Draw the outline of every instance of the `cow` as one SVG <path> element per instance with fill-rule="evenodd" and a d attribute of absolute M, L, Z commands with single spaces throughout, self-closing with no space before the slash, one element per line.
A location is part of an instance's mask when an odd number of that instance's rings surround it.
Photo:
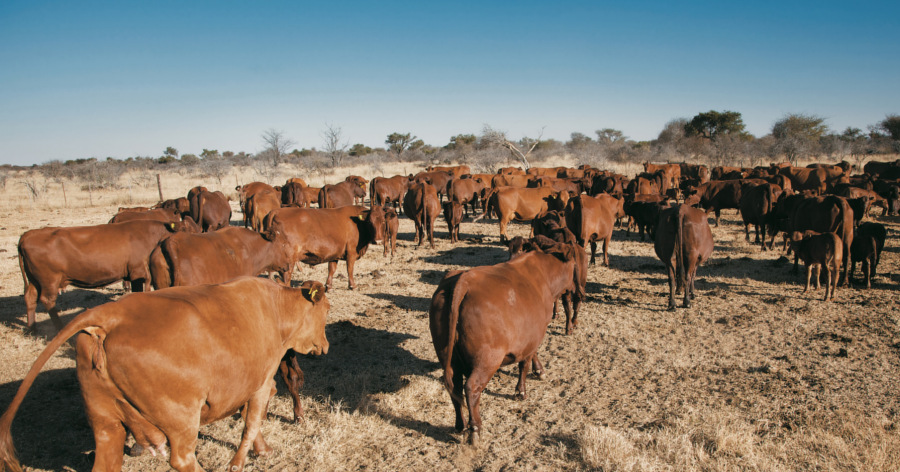
<path fill-rule="evenodd" d="M 412 180 L 416 183 L 427 183 L 435 187 L 437 193 L 439 198 L 439 203 L 443 202 L 443 197 L 447 194 L 449 183 L 457 177 L 457 175 L 451 172 L 439 171 L 427 171 L 425 172 L 421 172 L 415 175 Z"/>
<path fill-rule="evenodd" d="M 743 169 L 739 167 L 721 166 L 716 166 L 711 170 L 710 175 L 710 180 L 726 180 L 726 175 L 735 175 L 735 173 L 740 174 L 740 176 L 736 177 L 737 179 L 744 178 Z M 727 180 L 733 180 L 732 178 Z"/>
<path fill-rule="evenodd" d="M 550 244 L 535 243 L 537 249 L 500 264 L 478 267 L 465 271 L 452 271 L 446 274 L 433 295 L 430 308 L 430 329 L 433 345 L 443 370 L 443 383 L 450 395 L 455 411 L 457 431 L 466 431 L 467 425 L 462 409 L 465 401 L 469 411 L 469 442 L 475 445 L 483 432 L 480 411 L 480 397 L 488 382 L 501 365 L 518 363 L 519 379 L 516 389 L 516 398 L 522 400 L 527 398 L 525 380 L 533 361 L 537 367 L 534 372 L 541 378 L 544 371 L 537 358 L 537 352 L 551 319 L 553 303 L 566 291 L 584 291 L 577 283 L 575 256 L 578 248 L 550 241 Z"/>
<path fill-rule="evenodd" d="M 303 187 L 303 198 L 306 202 L 305 205 L 299 202 L 295 205 L 298 207 L 305 208 L 312 208 L 312 204 L 318 204 L 318 196 L 322 188 L 323 187 Z"/>
<path fill-rule="evenodd" d="M 523 174 L 499 174 L 492 177 L 491 182 L 491 188 L 496 189 L 502 187 L 511 187 L 524 188 L 526 187 L 531 176 Z"/>
<path fill-rule="evenodd" d="M 287 178 L 285 185 L 286 186 L 291 183 L 296 183 L 304 187 L 308 186 L 308 185 L 304 179 L 297 177 L 293 177 L 288 179 Z"/>
<path fill-rule="evenodd" d="M 645 241 L 645 231 L 651 240 L 655 239 L 656 229 L 659 219 L 659 213 L 663 208 L 667 208 L 669 204 L 666 198 L 658 195 L 637 195 L 632 199 L 626 199 L 624 203 L 624 211 L 630 218 L 626 232 L 630 235 L 631 227 L 635 226 L 640 235 L 641 241 Z M 640 198 L 642 197 L 654 197 L 652 198 Z"/>
<path fill-rule="evenodd" d="M 682 175 L 680 164 L 663 164 L 659 165 L 647 162 L 643 163 L 644 171 L 651 174 L 658 172 L 663 172 L 663 178 L 667 184 L 667 188 L 677 187 Z"/>
<path fill-rule="evenodd" d="M 428 238 L 431 248 L 434 249 L 434 223 L 441 210 L 441 204 L 438 196 L 438 192 L 434 185 L 426 183 L 415 183 L 410 185 L 409 189 L 404 197 L 403 206 L 406 215 L 414 221 L 416 232 L 417 247 L 423 243 L 426 237 Z"/>
<path fill-rule="evenodd" d="M 402 209 L 400 204 L 410 184 L 410 180 L 408 176 L 397 175 L 389 178 L 381 177 L 376 177 L 371 180 L 369 184 L 370 190 L 369 195 L 371 204 L 386 207 L 392 203 L 394 208 L 402 213 Z"/>
<path fill-rule="evenodd" d="M 456 243 L 459 239 L 459 228 L 463 215 L 462 206 L 458 201 L 449 200 L 443 204 L 443 214 L 448 226 L 450 243 Z"/>
<path fill-rule="evenodd" d="M 556 192 L 566 192 L 573 196 L 582 193 L 582 185 L 575 181 L 567 179 L 543 176 L 538 175 L 530 178 L 526 186 L 528 188 L 534 188 L 547 187 L 551 188 Z"/>
<path fill-rule="evenodd" d="M 488 207 L 493 206 L 497 211 L 499 220 L 501 243 L 508 242 L 507 227 L 512 220 L 523 221 L 530 221 L 548 210 L 548 199 L 556 193 L 551 188 L 544 187 L 540 188 L 501 188 L 491 195 Z M 564 199 L 563 205 L 568 198 L 565 192 L 559 195 Z"/>
<path fill-rule="evenodd" d="M 239 202 L 242 206 L 245 200 L 258 192 L 271 191 L 276 191 L 274 187 L 263 182 L 252 182 L 247 184 L 236 186 L 235 189 L 238 193 L 239 198 Z M 191 198 L 189 194 L 188 199 Z"/>
<path fill-rule="evenodd" d="M 219 191 L 213 192 L 202 190 L 194 195 L 189 199 L 192 219 L 199 224 L 203 231 L 214 231 L 229 225 L 232 212 L 227 199 L 223 193 Z"/>
<path fill-rule="evenodd" d="M 628 183 L 628 179 L 626 177 L 619 174 L 609 174 L 605 175 L 598 175 L 593 177 L 590 189 L 588 191 L 588 195 L 595 196 L 601 193 L 605 193 L 615 196 L 621 196 L 624 192 L 625 187 Z"/>
<path fill-rule="evenodd" d="M 118 223 L 137 220 L 148 220 L 159 221 L 164 223 L 177 222 L 182 219 L 180 214 L 174 209 L 158 208 L 156 209 L 150 209 L 143 211 L 120 211 L 110 219 L 108 223 Z"/>
<path fill-rule="evenodd" d="M 851 261 L 850 277 L 855 273 L 855 267 L 857 262 L 862 262 L 862 270 L 865 280 L 866 288 L 871 288 L 871 281 L 875 276 L 882 251 L 884 247 L 886 236 L 886 229 L 882 224 L 871 222 L 863 223 L 858 226 L 850 249 Z"/>
<path fill-rule="evenodd" d="M 666 266 L 669 282 L 669 293 L 668 310 L 676 310 L 675 298 L 676 290 L 683 291 L 683 306 L 689 309 L 694 295 L 694 284 L 697 267 L 710 258 L 714 244 L 711 230 L 704 211 L 684 205 L 675 205 L 660 212 L 654 248 L 657 255 Z"/>
<path fill-rule="evenodd" d="M 700 184 L 710 181 L 710 172 L 708 166 L 697 164 L 690 164 L 683 162 L 680 165 L 681 175 L 681 179 L 697 179 Z"/>
<path fill-rule="evenodd" d="M 178 212 L 182 217 L 190 215 L 190 205 L 188 199 L 184 197 L 178 197 L 180 198 L 166 200 L 158 203 L 150 208 L 152 209 L 163 208 L 172 209 Z"/>
<path fill-rule="evenodd" d="M 84 288 L 102 287 L 121 280 L 130 281 L 133 292 L 140 292 L 150 280 L 149 265 L 150 254 L 160 242 L 173 233 L 184 229 L 184 223 L 165 223 L 149 220 L 138 220 L 129 222 L 92 226 L 59 228 L 51 227 L 27 231 L 21 236 L 17 246 L 19 263 L 25 287 L 24 294 L 27 316 L 27 330 L 35 330 L 35 313 L 38 299 L 44 304 L 57 330 L 62 327 L 56 303 L 60 291 L 69 285 Z"/>
<path fill-rule="evenodd" d="M 346 180 L 335 185 L 327 184 L 322 187 L 318 194 L 318 202 L 319 208 L 341 208 L 339 207 L 354 205 L 357 198 L 361 198 L 365 197 L 365 185 L 353 180 Z M 352 176 L 347 178 L 351 179 Z"/>
<path fill-rule="evenodd" d="M 396 240 L 399 229 L 399 219 L 397 213 L 391 208 L 384 208 L 384 235 L 383 239 L 384 251 L 383 256 L 386 257 L 388 253 L 388 248 L 390 247 L 391 258 L 393 258 L 396 246 Z"/>
<path fill-rule="evenodd" d="M 712 180 L 703 184 L 696 188 L 696 194 L 700 196 L 700 205 L 708 214 L 711 210 L 715 212 L 715 227 L 719 226 L 720 213 L 722 209 L 740 209 L 741 193 L 742 187 L 749 183 L 757 185 L 766 183 L 766 181 L 759 179 L 743 179 L 741 180 Z"/>
<path fill-rule="evenodd" d="M 555 167 L 551 167 L 547 168 L 543 167 L 531 167 L 526 170 L 526 174 L 532 176 L 541 176 L 556 177 L 560 171 L 563 171 L 567 168 L 564 166 L 559 166 Z"/>
<path fill-rule="evenodd" d="M 245 202 L 246 219 L 249 220 L 250 227 L 255 231 L 260 232 L 264 230 L 263 223 L 266 216 L 270 213 L 281 208 L 282 204 L 281 195 L 277 192 L 273 191 L 269 192 L 259 192 L 248 198 Z"/>
<path fill-rule="evenodd" d="M 13 400 L 0 419 L 0 470 L 22 470 L 13 450 L 11 427 L 15 414 L 44 364 L 69 338 L 76 335 L 76 370 L 89 423 L 96 439 L 93 470 L 121 470 L 127 431 L 133 434 L 138 447 L 165 454 L 166 442 L 171 453 L 170 465 L 178 471 L 201 470 L 195 454 L 200 426 L 226 418 L 244 407 L 245 428 L 238 448 L 228 468 L 241 471 L 251 446 L 257 455 L 271 452 L 260 431 L 269 400 L 277 390 L 273 378 L 283 356 L 289 349 L 306 354 L 326 354 L 329 347 L 325 333 L 325 320 L 330 305 L 319 282 L 311 282 L 296 290 L 256 278 L 243 278 L 224 284 L 173 288 L 156 292 L 130 294 L 118 300 L 82 312 L 49 342 L 23 380 Z"/>
<path fill-rule="evenodd" d="M 825 193 L 827 189 L 828 172 L 822 168 L 811 168 L 783 167 L 779 169 L 778 173 L 787 177 L 791 180 L 792 188 L 797 191 L 807 190 L 811 190 L 821 195 Z"/>
<path fill-rule="evenodd" d="M 896 178 L 898 177 L 891 177 L 883 174 L 895 174 L 900 177 L 900 159 L 891 162 L 871 161 L 866 163 L 863 168 L 864 172 L 874 177 Z"/>
<path fill-rule="evenodd" d="M 306 186 L 294 181 L 289 180 L 281 188 L 281 204 L 286 206 L 288 205 L 297 204 L 301 207 L 308 206 L 305 198 L 304 197 L 304 189 Z"/>
<path fill-rule="evenodd" d="M 740 205 L 740 210 L 745 230 L 745 240 L 750 242 L 749 227 L 751 224 L 755 226 L 755 243 L 761 244 L 763 250 L 766 250 L 765 240 L 766 238 L 766 224 L 769 220 L 778 197 L 781 194 L 782 190 L 779 186 L 769 183 L 752 186 L 742 190 Z"/>
<path fill-rule="evenodd" d="M 533 221 L 534 239 L 546 238 L 558 242 L 578 247 L 579 245 L 575 235 L 565 225 L 565 218 L 561 211 L 551 211 Z M 577 326 L 577 318 L 582 298 L 578 293 L 566 291 L 562 297 L 566 319 L 566 327 L 565 334 L 570 335 Z M 588 259 L 582 247 L 575 255 L 577 283 L 582 287 L 586 286 Z M 508 247 L 511 259 L 520 254 L 534 249 L 534 243 L 517 236 L 508 243 Z M 554 302 L 552 319 L 556 319 L 558 302 Z"/>
<path fill-rule="evenodd" d="M 794 210 L 789 217 L 788 226 L 790 232 L 810 230 L 823 233 L 830 232 L 835 232 L 841 240 L 842 244 L 840 248 L 843 252 L 839 260 L 843 262 L 843 285 L 849 285 L 848 271 L 851 260 L 849 252 L 853 238 L 853 212 L 845 198 L 831 195 L 820 197 L 805 198 L 796 203 Z M 798 268 L 796 260 L 793 271 L 796 273 Z"/>
<path fill-rule="evenodd" d="M 497 174 L 518 175 L 525 175 L 526 171 L 520 167 L 501 167 L 497 172 Z"/>
<path fill-rule="evenodd" d="M 471 204 L 473 216 L 474 215 L 477 202 L 480 195 L 485 188 L 484 184 L 481 180 L 467 179 L 455 179 L 450 182 L 447 195 L 448 201 L 454 201 L 461 205 L 464 210 L 467 218 L 469 212 L 467 204 Z"/>
<path fill-rule="evenodd" d="M 457 177 L 461 176 L 465 174 L 471 174 L 471 170 L 470 166 L 466 165 L 459 165 L 455 166 L 430 166 L 426 167 L 426 172 L 437 172 L 437 171 L 449 173 Z"/>
<path fill-rule="evenodd" d="M 269 231 L 279 231 L 286 235 L 293 252 L 292 257 L 292 266 L 296 261 L 310 265 L 328 262 L 328 273 L 326 288 L 331 290 L 333 277 L 339 260 L 345 260 L 347 265 L 348 285 L 351 290 L 356 288 L 353 273 L 355 262 L 366 253 L 369 244 L 382 239 L 384 230 L 384 211 L 379 205 L 369 209 L 359 206 L 348 206 L 333 209 L 283 208 L 270 214 L 263 225 Z M 285 280 L 291 280 L 291 270 L 285 276 Z"/>
<path fill-rule="evenodd" d="M 820 273 L 824 268 L 826 281 L 825 288 L 825 295 L 822 301 L 834 300 L 834 296 L 838 283 L 838 275 L 842 262 L 843 244 L 840 237 L 833 232 L 819 233 L 815 231 L 808 230 L 803 232 L 795 231 L 791 233 L 790 242 L 791 250 L 795 256 L 795 266 L 797 259 L 802 259 L 807 267 L 806 285 L 803 294 L 809 291 L 813 269 L 816 268 L 816 290 L 820 289 Z M 829 286 L 831 290 L 831 295 L 829 299 Z"/>
<path fill-rule="evenodd" d="M 609 267 L 608 252 L 617 212 L 621 201 L 613 196 L 603 194 L 596 197 L 581 195 L 569 199 L 565 209 L 566 227 L 571 230 L 576 237 L 579 245 L 585 248 L 586 244 L 590 242 L 591 250 L 590 264 L 595 265 L 596 251 L 598 241 L 603 241 L 603 265 Z"/>

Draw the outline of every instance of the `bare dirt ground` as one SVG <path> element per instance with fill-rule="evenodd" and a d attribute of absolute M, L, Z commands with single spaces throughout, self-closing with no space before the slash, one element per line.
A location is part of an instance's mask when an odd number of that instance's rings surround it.
<path fill-rule="evenodd" d="M 888 227 L 888 241 L 873 289 L 840 288 L 835 303 L 821 302 L 822 292 L 802 294 L 802 275 L 791 275 L 790 264 L 745 242 L 736 211 L 725 211 L 721 227 L 712 229 L 717 244 L 711 260 L 698 272 L 698 297 L 692 309 L 665 310 L 667 283 L 651 243 L 615 232 L 609 267 L 591 266 L 578 331 L 566 337 L 561 319 L 552 322 L 540 352 L 548 372 L 545 381 L 529 378 L 527 401 L 515 401 L 516 367 L 504 367 L 491 381 L 481 402 L 485 433 L 480 447 L 467 446 L 453 429 L 453 408 L 439 380 L 441 373 L 430 340 L 427 309 L 436 285 L 446 271 L 506 261 L 495 221 L 463 222 L 460 244 L 450 245 L 442 217 L 438 221 L 437 248 L 414 247 L 412 221 L 402 218 L 397 253 L 392 262 L 374 245 L 356 267 L 357 292 L 346 290 L 345 265 L 340 263 L 326 332 L 332 348 L 326 356 L 301 358 L 307 381 L 301 393 L 307 416 L 302 424 L 291 424 L 291 402 L 281 382 L 262 430 L 275 453 L 251 459 L 245 470 L 672 470 L 898 470 L 900 458 L 900 342 L 898 218 L 876 218 Z M 32 363 L 54 332 L 42 304 L 38 307 L 38 336 L 23 336 L 25 306 L 15 248 L 19 236 L 29 228 L 105 223 L 124 200 L 137 204 L 154 202 L 155 188 L 140 195 L 108 195 L 94 206 L 67 208 L 7 200 L 0 211 L 0 407 L 5 409 Z M 90 470 L 94 442 L 83 412 L 71 348 L 65 347 L 46 365 L 14 422 L 13 433 L 21 462 L 31 470 Z M 236 417 L 202 427 L 197 450 L 200 463 L 208 470 L 223 469 L 233 455 L 244 424 Z M 97 290 L 70 289 L 59 298 L 65 322 L 87 308 L 124 296 L 120 284 Z M 169 470 L 167 460 L 147 455 L 125 459 L 125 470 Z M 303 269 L 294 279 L 325 279 L 326 265 Z M 514 223 L 510 235 L 528 236 L 529 227 Z"/>

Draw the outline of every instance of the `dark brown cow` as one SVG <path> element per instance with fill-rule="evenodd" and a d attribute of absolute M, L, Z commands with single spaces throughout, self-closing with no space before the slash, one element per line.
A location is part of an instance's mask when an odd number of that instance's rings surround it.
<path fill-rule="evenodd" d="M 427 183 L 435 187 L 436 190 L 439 197 L 439 203 L 443 201 L 443 197 L 447 194 L 449 184 L 457 175 L 443 171 L 433 171 L 431 172 L 420 172 L 413 177 L 413 181 L 417 183 Z"/>
<path fill-rule="evenodd" d="M 306 186 L 296 182 L 288 181 L 281 188 L 281 205 L 289 205 L 296 204 L 302 207 L 307 206 L 307 202 L 304 196 L 304 189 Z"/>
<path fill-rule="evenodd" d="M 397 213 L 392 208 L 383 209 L 385 214 L 384 235 L 383 241 L 384 247 L 384 251 L 383 256 L 387 256 L 389 246 L 390 250 L 391 258 L 393 258 L 396 246 L 396 240 L 399 229 L 399 219 Z"/>
<path fill-rule="evenodd" d="M 399 211 L 403 211 L 400 204 L 410 184 L 410 180 L 408 176 L 397 175 L 389 178 L 379 177 L 374 178 L 369 182 L 370 190 L 369 195 L 371 204 L 386 207 L 391 204 Z"/>
<path fill-rule="evenodd" d="M 621 196 L 624 192 L 625 188 L 628 183 L 628 178 L 620 174 L 597 175 L 592 179 L 592 183 L 588 193 L 592 196 L 595 196 L 601 193 L 605 193 L 615 196 Z"/>
<path fill-rule="evenodd" d="M 856 262 L 862 262 L 862 269 L 865 281 L 866 288 L 871 288 L 871 281 L 875 276 L 882 251 L 884 247 L 886 236 L 886 229 L 882 224 L 870 222 L 859 224 L 850 249 L 851 259 L 851 267 L 850 271 L 851 279 L 855 271 Z"/>
<path fill-rule="evenodd" d="M 259 278 L 243 278 L 226 284 L 175 288 L 154 292 L 132 294 L 81 313 L 48 343 L 21 383 L 11 404 L 0 419 L 0 470 L 22 470 L 14 454 L 11 427 L 13 418 L 44 364 L 71 337 L 76 335 L 76 369 L 88 420 L 94 432 L 95 447 L 93 471 L 121 470 L 127 431 L 133 434 L 138 447 L 166 454 L 166 443 L 171 451 L 170 465 L 178 471 L 202 471 L 195 454 L 200 426 L 228 417 L 244 407 L 245 429 L 229 468 L 241 471 L 251 447 L 258 455 L 271 452 L 260 431 L 270 398 L 277 392 L 273 377 L 287 349 L 310 354 L 328 353 L 325 324 L 329 304 L 318 281 L 295 290 Z"/>
<path fill-rule="evenodd" d="M 824 168 L 815 168 L 811 169 L 792 167 L 784 167 L 779 169 L 779 174 L 787 177 L 791 180 L 792 188 L 797 191 L 807 190 L 811 190 L 821 195 L 825 193 L 827 189 L 827 178 L 828 174 Z"/>
<path fill-rule="evenodd" d="M 337 208 L 354 205 L 357 198 L 365 197 L 365 188 L 364 183 L 361 187 L 357 181 L 346 180 L 335 185 L 327 184 L 322 187 L 318 195 L 318 202 L 319 208 Z"/>
<path fill-rule="evenodd" d="M 603 266 L 609 266 L 608 252 L 617 212 L 621 201 L 613 196 L 603 194 L 596 197 L 581 195 L 569 199 L 565 211 L 566 227 L 571 230 L 576 237 L 579 245 L 583 248 L 590 242 L 591 252 L 590 265 L 594 265 L 598 240 L 603 242 Z"/>
<path fill-rule="evenodd" d="M 626 229 L 626 233 L 630 234 L 633 225 L 640 234 L 641 241 L 645 241 L 644 236 L 645 232 L 650 236 L 651 240 L 655 239 L 655 233 L 659 218 L 659 212 L 664 208 L 668 207 L 667 197 L 656 195 L 636 195 L 632 198 L 626 198 L 623 205 L 625 213 L 629 216 L 629 222 Z"/>
<path fill-rule="evenodd" d="M 743 178 L 743 169 L 739 167 L 723 166 L 716 166 L 711 170 L 710 175 L 710 180 L 726 180 L 725 175 L 734 175 L 734 173 L 738 173 L 742 175 L 737 178 Z M 735 180 L 733 179 L 726 179 L 729 180 Z"/>
<path fill-rule="evenodd" d="M 694 284 L 697 267 L 710 258 L 714 245 L 713 237 L 705 213 L 701 210 L 683 205 L 677 205 L 661 211 L 656 234 L 655 251 L 658 257 L 665 263 L 669 281 L 669 297 L 668 310 L 676 309 L 675 298 L 676 290 L 683 291 L 683 306 L 688 309 L 694 296 Z"/>
<path fill-rule="evenodd" d="M 404 198 L 403 207 L 406 215 L 414 221 L 416 232 L 417 247 L 421 245 L 427 236 L 432 249 L 435 247 L 434 242 L 434 223 L 441 210 L 437 189 L 433 185 L 426 183 L 415 183 L 411 184 Z"/>
<path fill-rule="evenodd" d="M 749 243 L 749 227 L 751 224 L 755 226 L 755 243 L 761 244 L 763 250 L 766 249 L 765 241 L 766 237 L 766 225 L 770 218 L 777 200 L 782 191 L 780 187 L 774 184 L 768 183 L 760 185 L 752 185 L 742 190 L 740 205 L 740 210 L 745 229 L 745 238 Z"/>
<path fill-rule="evenodd" d="M 863 168 L 865 173 L 875 177 L 896 178 L 900 175 L 900 159 L 890 162 L 871 161 L 865 164 Z"/>
<path fill-rule="evenodd" d="M 820 233 L 808 230 L 803 232 L 794 231 L 791 236 L 791 250 L 795 255 L 795 263 L 798 258 L 804 261 L 807 268 L 806 284 L 803 294 L 809 291 L 813 269 L 816 268 L 816 290 L 820 289 L 820 273 L 824 268 L 826 281 L 824 301 L 833 300 L 838 283 L 838 274 L 842 263 L 843 245 L 840 237 L 832 232 Z M 831 290 L 831 295 L 829 298 L 829 286 Z"/>
<path fill-rule="evenodd" d="M 468 218 L 469 210 L 467 204 L 471 205 L 473 216 L 476 212 L 475 209 L 480 195 L 485 188 L 484 183 L 479 180 L 469 179 L 455 179 L 450 182 L 447 196 L 449 201 L 454 201 L 461 205 L 465 212 L 465 214 Z"/>
<path fill-rule="evenodd" d="M 200 226 L 204 232 L 209 231 L 214 231 L 229 225 L 232 212 L 227 199 L 223 193 L 219 191 L 212 192 L 206 191 L 200 191 L 189 199 L 191 208 L 191 216 Z"/>
<path fill-rule="evenodd" d="M 184 223 L 165 223 L 148 220 L 139 220 L 129 222 L 92 226 L 60 228 L 50 227 L 27 231 L 21 237 L 18 244 L 18 256 L 25 287 L 24 293 L 27 315 L 27 326 L 29 330 L 34 330 L 37 301 L 41 301 L 48 310 L 50 317 L 57 329 L 61 328 L 56 301 L 61 290 L 70 285 L 82 288 L 93 288 L 102 287 L 121 280 L 129 281 L 134 292 L 142 291 L 146 282 L 150 282 L 149 261 L 150 255 L 159 243 L 174 232 L 183 230 Z"/>
<path fill-rule="evenodd" d="M 507 226 L 512 220 L 523 221 L 530 221 L 548 210 L 548 200 L 555 192 L 551 188 L 544 187 L 540 188 L 501 188 L 491 195 L 489 205 L 494 207 L 498 213 L 500 229 L 501 242 L 505 243 L 509 239 L 507 233 Z M 567 194 L 562 193 L 563 198 L 567 201 Z"/>
<path fill-rule="evenodd" d="M 359 206 L 347 206 L 333 209 L 283 208 L 269 215 L 264 226 L 270 231 L 279 231 L 286 235 L 293 250 L 292 260 L 314 266 L 326 262 L 328 263 L 328 275 L 326 286 L 329 290 L 332 286 L 333 275 L 337 267 L 337 261 L 345 259 L 347 266 L 349 289 L 355 289 L 353 270 L 356 260 L 363 256 L 370 244 L 383 238 L 384 226 L 384 210 L 377 205 L 370 210 Z M 288 281 L 291 277 L 290 272 L 284 276 Z"/>
<path fill-rule="evenodd" d="M 841 240 L 843 252 L 841 258 L 843 265 L 843 273 L 842 278 L 844 286 L 849 284 L 848 272 L 851 259 L 849 252 L 853 238 L 853 213 L 847 201 L 842 197 L 828 195 L 821 197 L 806 198 L 799 201 L 789 219 L 788 227 L 790 232 L 810 230 L 823 233 L 832 232 L 836 233 Z M 795 261 L 794 271 L 797 272 L 797 265 Z"/>
<path fill-rule="evenodd" d="M 251 227 L 254 231 L 261 232 L 264 228 L 263 224 L 266 216 L 272 212 L 281 208 L 282 203 L 281 196 L 278 192 L 273 191 L 269 192 L 259 192 L 248 198 L 245 202 L 246 212 L 246 216 L 249 221 Z"/>
<path fill-rule="evenodd" d="M 430 330 L 437 357 L 444 370 L 443 382 L 451 397 L 456 417 L 455 426 L 458 431 L 466 431 L 467 425 L 462 409 L 465 401 L 469 411 L 469 443 L 476 444 L 481 434 L 480 397 L 488 382 L 501 365 L 518 363 L 520 376 L 516 389 L 516 399 L 526 399 L 525 379 L 533 360 L 537 365 L 536 374 L 541 375 L 542 369 L 536 355 L 551 319 L 553 303 L 566 291 L 584 290 L 577 285 L 575 257 L 576 248 L 555 242 L 534 251 L 523 254 L 505 263 L 474 268 L 464 272 L 450 271 L 440 283 L 432 298 L 430 310 Z"/>
<path fill-rule="evenodd" d="M 111 218 L 109 223 L 118 223 L 137 220 L 148 220 L 159 221 L 165 223 L 181 221 L 181 216 L 175 209 L 158 208 L 144 211 L 121 211 Z"/>
<path fill-rule="evenodd" d="M 455 244 L 459 239 L 459 229 L 463 216 L 463 210 L 462 205 L 458 202 L 452 200 L 443 203 L 443 214 L 448 226 L 450 242 Z"/>
<path fill-rule="evenodd" d="M 707 166 L 698 164 L 689 164 L 684 162 L 680 164 L 681 175 L 681 179 L 697 179 L 701 184 L 709 181 L 711 177 L 709 169 Z"/>
<path fill-rule="evenodd" d="M 766 183 L 766 181 L 759 179 L 744 179 L 740 180 L 712 180 L 697 187 L 696 192 L 700 197 L 700 205 L 708 214 L 711 210 L 715 212 L 715 224 L 718 228 L 720 215 L 722 209 L 739 209 L 741 200 L 741 191 L 743 186 L 749 183 L 757 185 Z"/>

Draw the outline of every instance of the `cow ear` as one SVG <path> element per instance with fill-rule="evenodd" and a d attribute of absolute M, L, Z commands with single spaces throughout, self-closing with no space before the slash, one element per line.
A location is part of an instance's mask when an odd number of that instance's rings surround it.
<path fill-rule="evenodd" d="M 176 223 L 172 222 L 171 222 L 166 225 L 166 226 L 169 231 L 174 232 L 175 232 L 177 227 Z"/>
<path fill-rule="evenodd" d="M 305 298 L 315 304 L 319 302 L 324 298 L 326 290 L 324 285 L 317 281 L 305 281 L 301 286 L 301 290 Z"/>

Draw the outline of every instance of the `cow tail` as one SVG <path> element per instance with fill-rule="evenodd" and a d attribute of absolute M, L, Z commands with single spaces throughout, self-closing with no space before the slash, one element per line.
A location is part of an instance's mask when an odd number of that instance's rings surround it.
<path fill-rule="evenodd" d="M 173 286 L 173 273 L 174 265 L 168 250 L 168 244 L 164 240 L 151 254 L 149 264 L 152 287 L 156 290 Z"/>
<path fill-rule="evenodd" d="M 381 203 L 378 203 L 376 196 L 375 187 L 375 178 L 373 178 L 369 183 L 369 190 L 370 206 L 381 205 Z"/>
<path fill-rule="evenodd" d="M 580 196 L 570 200 L 570 204 L 572 205 L 571 211 L 566 216 L 566 223 L 570 228 L 576 237 L 577 241 L 582 247 L 582 251 L 587 242 L 583 214 L 584 209 L 582 199 Z M 571 218 L 572 225 L 569 225 L 569 220 Z"/>
<path fill-rule="evenodd" d="M 197 197 L 198 218 L 197 222 L 203 232 L 204 227 L 203 221 L 204 217 L 203 208 L 203 203 L 205 199 L 202 196 L 202 194 L 198 194 Z M 206 227 L 209 228 L 209 226 Z"/>
<path fill-rule="evenodd" d="M 18 260 L 22 277 L 23 277 L 24 289 L 26 292 L 30 284 L 28 279 L 26 270 L 25 268 L 23 252 L 22 252 L 21 242 L 17 246 Z"/>
<path fill-rule="evenodd" d="M 467 286 L 465 274 L 461 274 L 458 279 L 454 287 L 452 296 L 448 322 L 447 344 L 443 362 L 444 379 L 444 384 L 450 395 L 457 403 L 464 403 L 464 399 L 454 393 L 454 388 L 452 370 L 451 366 L 454 347 L 457 340 L 457 332 L 459 317 L 459 310 L 462 300 L 467 292 Z"/>
<path fill-rule="evenodd" d="M 426 202 L 426 188 L 423 184 L 422 188 L 422 192 L 420 194 L 420 199 L 418 203 L 422 211 L 418 214 L 422 216 L 417 215 L 417 219 L 422 218 L 419 222 L 423 231 L 425 237 L 427 234 L 427 229 L 426 225 L 428 220 L 427 214 L 428 210 Z"/>
<path fill-rule="evenodd" d="M 683 233 L 684 215 L 686 208 L 682 204 L 677 211 L 676 224 L 676 239 L 675 248 L 677 260 L 676 262 L 677 266 L 678 276 L 682 283 L 684 290 L 689 290 L 685 276 L 684 261 L 684 237 Z"/>
<path fill-rule="evenodd" d="M 68 339 L 80 331 L 92 327 L 99 328 L 98 323 L 102 316 L 95 316 L 96 311 L 88 310 L 76 318 L 62 329 L 47 345 L 41 353 L 21 383 L 13 399 L 6 410 L 0 418 L 0 470 L 18 472 L 22 470 L 17 458 L 11 434 L 12 421 L 25 396 L 43 367 L 59 347 L 63 345 Z"/>

